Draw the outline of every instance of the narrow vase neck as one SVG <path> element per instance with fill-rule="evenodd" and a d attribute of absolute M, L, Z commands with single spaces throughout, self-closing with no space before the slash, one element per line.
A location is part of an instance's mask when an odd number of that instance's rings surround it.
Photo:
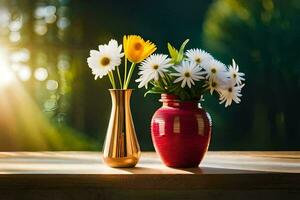
<path fill-rule="evenodd" d="M 125 105 L 130 106 L 130 100 L 132 92 L 132 89 L 109 89 L 112 101 L 113 107 L 116 106 L 119 108 L 125 106 Z"/>

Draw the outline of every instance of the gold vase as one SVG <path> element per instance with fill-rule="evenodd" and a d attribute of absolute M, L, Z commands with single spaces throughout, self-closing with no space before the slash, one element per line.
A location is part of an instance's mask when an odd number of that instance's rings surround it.
<path fill-rule="evenodd" d="M 111 167 L 134 167 L 137 163 L 140 157 L 141 153 L 137 138 L 131 113 L 130 102 L 132 91 L 131 89 L 109 89 L 112 101 L 112 107 L 111 114 L 108 127 L 105 141 L 103 151 L 104 162 Z"/>

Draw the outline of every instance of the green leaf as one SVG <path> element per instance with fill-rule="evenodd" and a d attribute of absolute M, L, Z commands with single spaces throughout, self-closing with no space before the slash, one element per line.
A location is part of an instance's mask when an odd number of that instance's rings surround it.
<path fill-rule="evenodd" d="M 176 59 L 175 63 L 179 63 L 183 60 L 184 56 L 184 51 L 185 47 L 189 41 L 189 39 L 186 39 L 182 44 L 178 53 L 177 59 Z"/>
<path fill-rule="evenodd" d="M 168 42 L 168 47 L 169 53 L 171 57 L 173 62 L 175 62 L 178 56 L 178 50 L 175 48 L 169 43 Z"/>
<path fill-rule="evenodd" d="M 165 92 L 162 88 L 158 86 L 155 86 L 153 87 L 144 94 L 144 98 L 145 97 L 149 94 L 160 94 Z"/>
<path fill-rule="evenodd" d="M 178 64 L 179 63 L 183 60 L 184 56 L 184 51 L 185 47 L 189 41 L 189 39 L 186 39 L 182 44 L 179 51 L 175 48 L 169 43 L 168 42 L 168 47 L 169 53 L 172 59 L 172 61 L 174 64 Z"/>
<path fill-rule="evenodd" d="M 162 94 L 162 92 L 158 91 L 154 91 L 151 90 L 147 91 L 144 95 L 145 98 L 148 94 Z"/>
<path fill-rule="evenodd" d="M 175 94 L 179 92 L 177 91 L 181 89 L 181 88 L 180 84 L 174 84 L 169 87 L 169 92 L 173 93 L 174 91 Z"/>
<path fill-rule="evenodd" d="M 144 98 L 145 97 L 149 94 L 162 94 L 159 92 L 155 92 L 150 90 L 148 91 L 144 94 Z"/>

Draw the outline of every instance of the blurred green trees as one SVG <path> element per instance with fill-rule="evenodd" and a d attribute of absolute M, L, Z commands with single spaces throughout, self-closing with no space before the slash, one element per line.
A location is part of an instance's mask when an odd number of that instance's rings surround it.
<path fill-rule="evenodd" d="M 69 0 L 38 0 L 34 1 L 16 0 L 0 0 L 0 51 L 1 61 L 0 68 L 8 68 L 13 75 L 12 81 L 4 86 L 0 84 L 0 150 L 6 151 L 11 150 L 70 150 L 95 149 L 95 143 L 86 135 L 75 129 L 70 126 L 72 122 L 72 111 L 77 110 L 72 102 L 78 100 L 78 98 L 73 98 L 73 90 L 80 90 L 75 84 L 80 67 L 78 67 L 84 58 L 77 56 L 82 54 L 78 51 L 78 47 L 82 40 L 78 39 L 80 36 L 80 25 L 74 21 L 74 27 L 78 27 L 76 34 L 70 34 L 71 14 Z M 6 76 L 2 74 L 2 78 Z"/>
<path fill-rule="evenodd" d="M 233 56 L 239 65 L 241 70 L 246 73 L 246 86 L 243 92 L 242 104 L 230 112 L 224 113 L 223 118 L 226 124 L 231 124 L 236 128 L 217 133 L 222 135 L 233 143 L 240 143 L 236 147 L 239 149 L 261 149 L 266 150 L 275 149 L 299 149 L 300 131 L 299 102 L 300 104 L 300 56 L 300 1 L 296 0 L 285 1 L 275 0 L 254 0 L 250 1 L 238 0 L 218 0 L 212 4 L 206 15 L 206 19 L 203 26 L 203 35 L 202 39 L 205 47 L 210 51 L 217 54 L 221 58 L 229 62 Z"/>

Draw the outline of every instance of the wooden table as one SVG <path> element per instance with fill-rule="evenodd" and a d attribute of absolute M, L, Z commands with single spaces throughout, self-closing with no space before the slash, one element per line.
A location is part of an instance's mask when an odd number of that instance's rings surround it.
<path fill-rule="evenodd" d="M 140 161 L 136 168 L 116 169 L 110 168 L 103 164 L 100 153 L 94 152 L 1 152 L 0 157 L 0 200 L 21 199 L 27 200 L 42 199 L 70 199 L 74 200 L 101 199 L 109 200 L 114 199 L 153 199 L 215 199 L 244 199 L 300 199 L 300 152 L 208 152 L 199 168 L 181 169 L 173 169 L 164 166 L 155 153 L 143 153 Z"/>

